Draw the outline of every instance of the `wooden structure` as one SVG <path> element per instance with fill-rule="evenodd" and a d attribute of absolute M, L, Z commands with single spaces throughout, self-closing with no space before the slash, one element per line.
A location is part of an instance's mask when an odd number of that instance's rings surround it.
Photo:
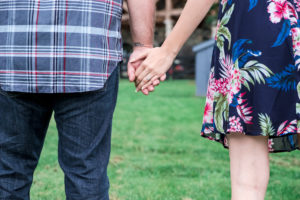
<path fill-rule="evenodd" d="M 186 0 L 156 0 L 157 7 L 156 18 L 156 24 L 159 25 L 163 24 L 165 27 L 165 36 L 167 36 L 171 31 L 173 27 L 175 21 L 177 20 L 181 13 L 186 2 Z M 128 25 L 129 21 L 129 17 L 127 4 L 125 0 L 124 3 L 123 8 L 124 12 L 122 20 L 124 25 Z"/>

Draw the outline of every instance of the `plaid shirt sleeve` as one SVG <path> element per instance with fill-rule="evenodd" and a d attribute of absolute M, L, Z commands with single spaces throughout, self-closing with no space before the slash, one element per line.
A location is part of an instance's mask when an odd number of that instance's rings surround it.
<path fill-rule="evenodd" d="M 100 89 L 103 87 L 110 74 L 115 70 L 122 58 L 121 24 L 122 8 L 122 0 L 53 0 L 49 1 L 37 0 L 1 0 L 0 6 L 0 85 L 3 90 L 33 93 L 66 93 L 90 91 Z"/>

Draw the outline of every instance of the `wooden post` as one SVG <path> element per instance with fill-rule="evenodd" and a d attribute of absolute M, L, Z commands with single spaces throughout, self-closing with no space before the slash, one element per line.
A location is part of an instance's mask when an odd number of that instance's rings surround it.
<path fill-rule="evenodd" d="M 165 3 L 165 8 L 156 12 L 156 24 L 159 24 L 164 23 L 165 27 L 165 36 L 167 37 L 170 33 L 172 31 L 174 24 L 174 19 L 173 21 L 172 17 L 179 17 L 182 11 L 182 8 L 174 8 L 174 2 L 177 2 L 173 0 L 154 0 L 157 3 L 161 3 L 164 1 Z M 129 23 L 129 17 L 127 4 L 125 2 L 127 0 L 124 0 L 124 2 L 123 8 L 125 12 L 122 17 L 122 23 L 128 25 Z M 181 1 L 183 0 L 179 0 Z"/>
<path fill-rule="evenodd" d="M 165 26 L 165 36 L 167 37 L 171 32 L 173 27 L 172 12 L 173 7 L 172 0 L 166 0 L 165 2 L 166 6 L 165 13 L 165 18 L 164 22 Z"/>

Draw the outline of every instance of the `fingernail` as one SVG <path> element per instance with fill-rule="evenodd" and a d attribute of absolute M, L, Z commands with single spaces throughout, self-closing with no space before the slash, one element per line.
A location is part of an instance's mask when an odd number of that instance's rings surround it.
<path fill-rule="evenodd" d="M 144 90 L 145 89 L 144 85 L 141 89 L 142 90 Z"/>
<path fill-rule="evenodd" d="M 136 93 L 139 91 L 136 89 L 135 92 Z"/>

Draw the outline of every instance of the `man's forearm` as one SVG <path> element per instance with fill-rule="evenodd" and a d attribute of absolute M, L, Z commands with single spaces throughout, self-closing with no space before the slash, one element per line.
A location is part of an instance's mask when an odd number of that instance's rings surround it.
<path fill-rule="evenodd" d="M 148 47 L 153 45 L 154 31 L 154 25 L 156 5 L 155 6 L 156 2 L 155 0 L 127 0 L 130 18 L 130 27 L 131 31 L 132 39 L 135 44 L 135 46 L 144 46 Z"/>

